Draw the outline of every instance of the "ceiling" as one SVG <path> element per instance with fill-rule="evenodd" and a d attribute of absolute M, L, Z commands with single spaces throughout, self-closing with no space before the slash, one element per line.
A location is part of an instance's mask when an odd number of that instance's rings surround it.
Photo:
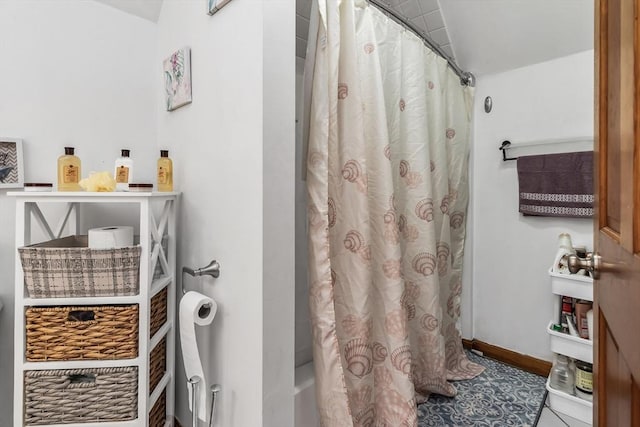
<path fill-rule="evenodd" d="M 454 53 L 451 47 L 442 14 L 437 0 L 381 0 L 387 4 L 401 16 L 409 21 L 440 46 L 447 55 L 454 58 Z M 309 28 L 309 20 L 312 0 L 297 0 L 296 33 L 296 56 L 303 58 L 305 57 L 307 36 Z"/>
<path fill-rule="evenodd" d="M 153 22 L 157 22 L 160 14 L 163 0 L 94 0 L 113 7 L 123 11 L 143 18 Z"/>
<path fill-rule="evenodd" d="M 594 45 L 594 5 L 592 0 L 445 0 L 440 2 L 443 15 L 456 57 L 457 62 L 462 68 L 479 75 L 499 72 L 549 60 L 592 49 Z"/>
<path fill-rule="evenodd" d="M 420 28 L 464 69 L 473 72 L 476 76 L 504 71 L 545 61 L 583 51 L 593 49 L 593 37 L 594 9 L 593 0 L 383 0 L 400 15 Z M 304 57 L 311 9 L 311 0 L 297 0 L 297 28 L 296 53 L 298 57 Z"/>
<path fill-rule="evenodd" d="M 545 61 L 583 51 L 593 49 L 593 39 L 594 5 L 592 0 L 382 0 L 398 13 L 425 33 L 464 69 L 479 75 L 499 72 Z M 163 0 L 95 0 L 153 22 L 158 20 Z M 296 55 L 304 59 L 312 0 L 296 0 Z"/>

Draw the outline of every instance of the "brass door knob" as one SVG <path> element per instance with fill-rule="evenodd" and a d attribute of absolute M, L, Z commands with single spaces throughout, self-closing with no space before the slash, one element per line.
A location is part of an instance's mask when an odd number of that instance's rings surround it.
<path fill-rule="evenodd" d="M 588 252 L 585 259 L 580 258 L 574 254 L 568 256 L 568 266 L 569 270 L 572 274 L 576 274 L 579 270 L 584 269 L 591 273 L 594 279 L 598 279 L 602 263 L 601 256 L 597 253 Z"/>

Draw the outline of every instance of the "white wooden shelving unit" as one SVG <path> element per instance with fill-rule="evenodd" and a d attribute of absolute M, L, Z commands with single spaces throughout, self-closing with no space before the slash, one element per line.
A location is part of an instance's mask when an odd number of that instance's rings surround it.
<path fill-rule="evenodd" d="M 561 295 L 585 300 L 593 301 L 593 279 L 585 276 L 558 274 L 549 270 L 552 294 L 557 295 L 554 312 L 560 312 Z M 552 352 L 562 354 L 572 358 L 584 361 L 593 364 L 593 341 L 551 330 L 555 322 L 551 320 L 547 327 L 547 332 L 550 336 L 550 348 Z M 546 387 L 549 392 L 549 404 L 552 409 L 592 425 L 592 402 L 568 394 L 550 387 L 548 378 Z"/>
<path fill-rule="evenodd" d="M 45 370 L 134 366 L 138 368 L 138 408 L 137 419 L 123 422 L 69 424 L 55 424 L 59 427 L 168 427 L 173 425 L 174 416 L 175 364 L 175 264 L 176 220 L 178 193 L 162 192 L 124 192 L 102 193 L 76 192 L 9 192 L 8 195 L 16 198 L 16 213 L 15 242 L 16 248 L 34 243 L 33 218 L 48 240 L 75 234 L 86 234 L 87 230 L 81 230 L 82 207 L 88 204 L 102 204 L 115 205 L 122 204 L 137 205 L 139 212 L 139 243 L 141 247 L 139 294 L 132 296 L 70 298 L 28 298 L 25 290 L 23 272 L 17 248 L 15 258 L 14 418 L 13 427 L 22 427 L 24 415 L 23 378 L 25 370 Z M 27 362 L 25 356 L 25 308 L 29 306 L 48 306 L 137 304 L 139 308 L 138 358 L 122 360 Z M 163 338 L 166 338 L 166 367 L 164 375 L 154 390 L 149 390 L 149 371 L 150 353 Z M 167 321 L 154 335 L 150 337 L 150 301 L 159 292 L 167 288 Z M 149 413 L 161 395 L 166 390 L 166 415 L 164 425 L 149 426 Z M 57 204 L 63 207 L 62 213 L 57 219 L 57 225 L 54 229 L 39 207 L 44 204 Z M 162 274 L 154 280 L 154 273 L 159 262 Z M 166 254 L 162 246 L 163 236 L 168 237 Z M 107 226 L 119 224 L 103 224 Z"/>

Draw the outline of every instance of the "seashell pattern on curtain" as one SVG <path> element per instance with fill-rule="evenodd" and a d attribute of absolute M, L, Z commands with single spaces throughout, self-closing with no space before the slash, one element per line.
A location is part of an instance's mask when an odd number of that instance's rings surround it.
<path fill-rule="evenodd" d="M 374 8 L 355 0 L 319 0 L 320 21 L 313 79 L 307 174 L 309 207 L 310 302 L 318 403 L 323 426 L 417 426 L 417 405 L 432 392 L 454 397 L 456 389 L 449 381 L 473 378 L 484 369 L 466 358 L 458 328 L 468 192 L 468 160 L 473 89 L 461 86 L 459 79 L 447 66 L 447 62 L 427 48 L 418 37 L 407 31 Z"/>

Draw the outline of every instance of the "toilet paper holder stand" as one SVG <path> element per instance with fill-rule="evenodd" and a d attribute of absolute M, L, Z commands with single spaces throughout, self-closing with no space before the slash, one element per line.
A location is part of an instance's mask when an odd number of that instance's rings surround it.
<path fill-rule="evenodd" d="M 210 276 L 214 278 L 218 278 L 220 274 L 220 264 L 216 260 L 212 260 L 209 264 L 204 267 L 198 268 L 182 267 L 181 287 L 183 296 L 186 292 L 184 285 L 184 275 L 185 273 L 195 277 L 206 275 Z M 200 309 L 199 315 L 203 318 L 208 316 L 211 309 L 212 308 L 210 304 L 204 304 Z"/>
<path fill-rule="evenodd" d="M 182 267 L 182 275 L 181 286 L 183 296 L 187 292 L 184 287 L 184 273 L 188 274 L 194 277 L 205 276 L 210 276 L 217 279 L 220 275 L 220 265 L 218 261 L 212 260 L 209 264 L 201 268 Z"/>
<path fill-rule="evenodd" d="M 194 376 L 190 378 L 189 377 L 188 382 L 191 388 L 192 404 L 192 427 L 198 427 L 198 415 L 199 411 L 198 404 L 199 399 L 197 398 L 200 385 L 202 379 L 198 376 Z M 215 406 L 217 395 L 221 390 L 221 386 L 219 384 L 215 384 L 210 387 L 211 397 L 211 404 L 208 427 L 213 427 L 213 421 L 215 413 Z"/>
<path fill-rule="evenodd" d="M 183 267 L 181 285 L 183 296 L 187 292 L 184 287 L 184 273 L 188 274 L 194 277 L 204 276 L 206 275 L 214 278 L 218 278 L 220 274 L 220 265 L 216 260 L 212 260 L 209 264 L 201 268 L 197 268 Z M 188 382 L 191 388 L 192 402 L 192 427 L 198 427 L 198 416 L 199 412 L 198 403 L 199 399 L 196 398 L 202 379 L 198 376 L 194 376 L 188 379 Z M 209 420 L 209 427 L 213 427 L 213 421 L 215 413 L 215 405 L 217 394 L 221 389 L 220 384 L 215 384 L 210 387 L 211 397 L 211 404 Z M 210 310 L 211 308 L 210 304 L 206 304 L 199 310 Z M 208 313 L 198 313 L 203 317 L 208 316 Z"/>
<path fill-rule="evenodd" d="M 214 259 L 207 265 L 201 268 L 197 268 L 183 267 L 182 270 L 183 276 L 185 272 L 186 273 L 194 277 L 206 275 L 210 276 L 214 278 L 218 278 L 220 274 L 220 266 L 219 262 Z M 183 286 L 183 294 L 186 293 Z"/>

